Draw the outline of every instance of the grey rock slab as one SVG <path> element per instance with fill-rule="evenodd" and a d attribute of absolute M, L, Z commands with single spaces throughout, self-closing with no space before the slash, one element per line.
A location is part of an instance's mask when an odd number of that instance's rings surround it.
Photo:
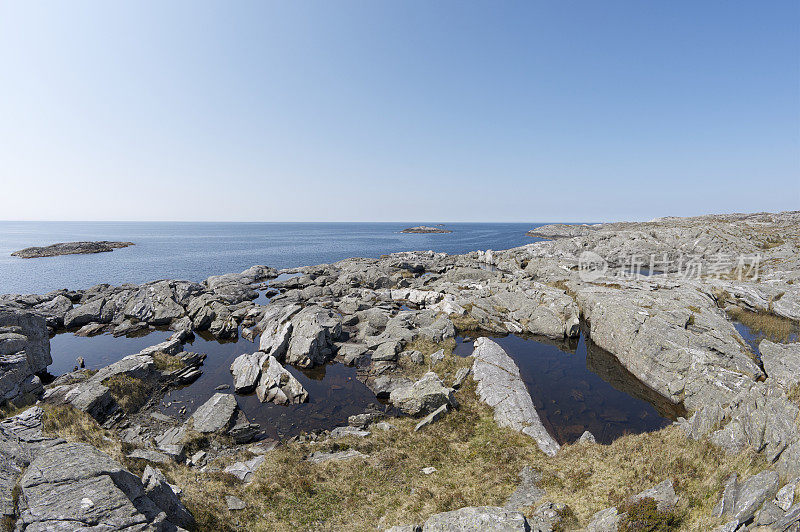
<path fill-rule="evenodd" d="M 43 401 L 53 404 L 69 404 L 78 409 L 89 414 L 100 423 L 104 422 L 116 408 L 116 403 L 108 388 L 98 382 L 90 380 L 73 385 L 62 385 L 47 390 L 43 397 Z"/>
<path fill-rule="evenodd" d="M 502 427 L 508 427 L 532 437 L 543 452 L 550 456 L 554 456 L 560 447 L 553 437 L 546 430 L 539 417 L 527 388 L 513 359 L 496 343 L 483 336 L 475 341 L 474 359 L 472 369 L 473 379 L 478 382 L 477 393 L 481 400 L 494 409 L 494 420 Z"/>
<path fill-rule="evenodd" d="M 795 494 L 798 484 L 800 484 L 800 478 L 796 478 L 787 484 L 779 490 L 775 498 L 775 502 L 778 507 L 787 512 L 794 502 Z"/>
<path fill-rule="evenodd" d="M 229 495 L 226 495 L 225 498 L 227 508 L 231 511 L 237 511 L 245 509 L 247 505 L 244 501 L 237 497 Z"/>
<path fill-rule="evenodd" d="M 655 500 L 659 511 L 664 512 L 675 507 L 678 501 L 678 498 L 674 490 L 673 484 L 671 480 L 666 480 L 659 484 L 632 497 L 630 501 L 638 501 L 647 498 Z"/>
<path fill-rule="evenodd" d="M 191 528 L 195 526 L 195 521 L 192 515 L 181 502 L 178 496 L 161 471 L 150 466 L 146 466 L 142 478 L 142 483 L 147 497 L 166 513 L 167 518 L 171 523 L 184 528 Z"/>
<path fill-rule="evenodd" d="M 266 456 L 262 455 L 258 455 L 250 460 L 242 462 L 237 462 L 224 468 L 224 472 L 233 475 L 243 482 L 248 483 L 252 482 L 255 472 L 260 465 L 266 460 Z"/>
<path fill-rule="evenodd" d="M 600 511 L 593 515 L 587 527 L 587 532 L 617 532 L 622 516 L 614 506 Z"/>
<path fill-rule="evenodd" d="M 261 363 L 262 353 L 257 352 L 250 354 L 243 354 L 237 357 L 230 366 L 230 370 L 233 375 L 234 381 L 234 388 L 236 392 L 245 394 L 253 391 L 258 383 L 258 380 L 261 375 Z"/>
<path fill-rule="evenodd" d="M 311 453 L 305 460 L 314 463 L 322 463 L 328 461 L 339 461 L 357 458 L 366 458 L 369 456 L 355 450 L 351 449 L 349 450 L 334 452 L 323 452 L 319 451 Z"/>
<path fill-rule="evenodd" d="M 732 475 L 727 482 L 721 499 L 714 508 L 713 512 L 715 516 L 722 516 L 741 524 L 746 522 L 753 518 L 756 512 L 765 502 L 773 499 L 778 491 L 780 478 L 777 472 L 767 470 L 752 476 L 743 482 L 739 482 L 736 475 Z"/>
<path fill-rule="evenodd" d="M 369 431 L 363 430 L 356 427 L 348 426 L 339 426 L 341 427 L 336 427 L 331 431 L 330 436 L 335 439 L 350 436 L 361 438 L 367 437 L 371 434 Z"/>
<path fill-rule="evenodd" d="M 155 368 L 153 358 L 148 355 L 135 354 L 127 356 L 116 362 L 99 370 L 90 380 L 100 382 L 112 377 L 120 374 L 139 379 L 146 379 L 152 377 L 155 373 Z"/>
<path fill-rule="evenodd" d="M 256 389 L 256 394 L 261 402 L 272 402 L 278 404 L 297 404 L 307 402 L 309 397 L 307 392 L 296 378 L 287 370 L 281 365 L 275 357 L 268 354 L 266 359 L 263 363 L 263 368 L 260 381 Z"/>
<path fill-rule="evenodd" d="M 782 530 L 780 531 L 789 530 L 789 526 L 797 526 L 800 521 L 800 502 L 791 507 L 782 518 L 781 518 L 772 525 L 775 530 Z"/>
<path fill-rule="evenodd" d="M 769 380 L 773 380 L 786 390 L 788 390 L 800 381 L 800 343 L 781 344 L 772 342 L 768 340 L 762 340 L 759 345 L 759 350 L 764 368 Z"/>
<path fill-rule="evenodd" d="M 710 404 L 727 402 L 763 375 L 741 337 L 711 296 L 703 288 L 688 281 L 660 285 L 654 291 L 648 281 L 630 281 L 625 284 L 584 284 L 577 290 L 576 298 L 591 328 L 590 336 L 597 345 L 613 354 L 633 375 L 676 407 L 681 404 L 691 411 Z"/>
<path fill-rule="evenodd" d="M 128 458 L 132 458 L 145 460 L 149 462 L 160 464 L 167 464 L 172 462 L 172 458 L 164 453 L 158 451 L 146 449 L 136 449 L 127 455 Z"/>
<path fill-rule="evenodd" d="M 230 394 L 216 393 L 205 403 L 198 408 L 191 417 L 192 427 L 195 430 L 202 433 L 210 433 L 223 431 L 229 427 L 234 415 L 237 410 L 237 405 L 235 397 Z"/>
<path fill-rule="evenodd" d="M 437 421 L 446 414 L 448 410 L 448 406 L 444 404 L 426 416 L 415 425 L 414 431 L 418 431 L 432 424 Z"/>
<path fill-rule="evenodd" d="M 578 440 L 577 443 L 596 443 L 596 440 L 594 436 L 591 432 L 587 430 L 581 436 Z"/>
<path fill-rule="evenodd" d="M 755 513 L 765 501 L 772 499 L 777 494 L 779 483 L 779 476 L 777 472 L 771 471 L 766 471 L 752 476 L 739 486 L 735 506 L 733 512 L 733 518 L 741 523 L 745 522 L 752 518 Z"/>
<path fill-rule="evenodd" d="M 49 335 L 45 318 L 33 312 L 16 309 L 7 309 L 0 306 L 0 401 L 7 399 L 12 399 L 20 392 L 20 388 L 24 382 L 35 374 L 44 371 L 52 361 L 50 350 Z"/>
<path fill-rule="evenodd" d="M 94 527 L 105 530 L 114 530 L 137 527 L 144 529 L 162 522 L 162 527 L 174 524 L 165 519 L 165 510 L 149 498 L 140 479 L 122 468 L 120 464 L 90 445 L 79 443 L 62 443 L 48 448 L 39 453 L 19 480 L 21 491 L 18 525 L 23 529 L 34 530 L 44 529 L 67 530 Z"/>
<path fill-rule="evenodd" d="M 417 381 L 412 384 L 396 388 L 390 392 L 390 402 L 405 414 L 415 416 L 426 415 L 444 405 L 457 406 L 453 389 L 445 387 L 435 372 L 428 372 Z"/>
<path fill-rule="evenodd" d="M 507 510 L 499 507 L 484 506 L 482 507 L 467 507 L 452 511 L 432 515 L 423 525 L 423 532 L 453 532 L 483 530 L 488 530 L 508 532 L 524 532 L 528 530 L 528 524 L 524 516 L 519 512 Z"/>
<path fill-rule="evenodd" d="M 445 354 L 443 349 L 440 349 L 430 355 L 430 359 L 433 364 L 436 364 L 440 362 L 445 359 Z"/>
<path fill-rule="evenodd" d="M 459 389 L 463 384 L 463 383 L 470 374 L 471 372 L 471 366 L 469 367 L 464 367 L 457 370 L 453 380 L 452 387 L 455 389 Z"/>
<path fill-rule="evenodd" d="M 546 495 L 545 490 L 539 487 L 538 483 L 541 479 L 541 474 L 529 466 L 525 466 L 519 473 L 520 483 L 516 489 L 509 497 L 504 506 L 506 509 L 518 511 L 530 506 Z"/>

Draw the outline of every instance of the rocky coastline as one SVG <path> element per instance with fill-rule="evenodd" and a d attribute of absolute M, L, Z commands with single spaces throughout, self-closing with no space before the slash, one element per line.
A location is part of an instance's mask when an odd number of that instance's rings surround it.
<path fill-rule="evenodd" d="M 13 252 L 11 256 L 28 259 L 31 258 L 38 258 L 77 254 L 90 254 L 106 252 L 110 252 L 114 250 L 134 245 L 134 242 L 110 241 L 83 241 L 77 242 L 58 243 L 46 246 L 38 247 L 31 247 Z"/>
<path fill-rule="evenodd" d="M 82 526 L 173 530 L 210 522 L 195 505 L 181 503 L 180 489 L 197 491 L 222 473 L 239 480 L 218 503 L 226 515 L 248 515 L 259 489 L 267 490 L 271 455 L 299 456 L 296 466 L 312 476 L 315 467 L 333 468 L 354 459 L 379 469 L 394 439 L 456 434 L 470 422 L 503 435 L 483 447 L 523 449 L 530 469 L 521 471 L 515 492 L 467 493 L 433 511 L 406 511 L 418 523 L 394 530 L 459 530 L 482 525 L 511 530 L 574 528 L 617 531 L 652 502 L 652 514 L 689 523 L 729 530 L 760 526 L 775 530 L 796 529 L 800 514 L 794 491 L 800 483 L 800 344 L 762 341 L 755 354 L 736 328 L 732 315 L 743 310 L 795 326 L 800 318 L 800 212 L 721 215 L 587 226 L 543 226 L 528 234 L 548 239 L 504 251 L 483 250 L 461 255 L 427 252 L 409 252 L 282 270 L 256 265 L 240 273 L 212 276 L 202 282 L 168 280 L 29 295 L 0 295 L 0 401 L 21 413 L 0 423 L 0 451 L 6 458 L 0 477 L 4 518 L 22 530 L 66 525 L 60 519 L 73 506 Z M 746 453 L 759 469 L 735 469 L 713 495 L 713 511 L 693 510 L 684 484 L 672 482 L 680 473 L 671 469 L 643 481 L 650 485 L 609 488 L 601 500 L 579 495 L 585 506 L 558 498 L 570 485 L 553 465 L 579 452 L 599 455 L 615 447 L 597 444 L 589 432 L 575 444 L 561 446 L 546 429 L 512 359 L 488 335 L 525 334 L 557 340 L 580 337 L 582 331 L 640 381 L 642 392 L 674 419 L 674 425 L 658 436 L 737 464 Z M 400 417 L 373 410 L 351 418 L 349 425 L 284 442 L 273 442 L 238 408 L 236 396 L 255 393 L 260 402 L 288 405 L 314 400 L 287 368 L 315 368 L 334 361 L 358 368 L 358 377 Z M 258 350 L 240 355 L 231 366 L 231 390 L 218 392 L 182 422 L 155 409 L 160 399 L 200 377 L 205 355 L 183 349 L 193 334 L 208 334 L 223 341 L 241 336 L 258 341 Z M 81 369 L 49 380 L 45 370 L 52 361 L 48 337 L 55 333 L 131 335 L 163 327 L 175 332 L 169 339 L 96 371 Z M 112 443 L 112 451 L 41 431 L 74 411 L 94 423 Z M 52 493 L 112 481 L 114 497 L 86 502 L 77 495 L 56 500 Z M 62 479 L 44 473 L 48 463 L 66 463 L 83 474 Z M 471 357 L 453 356 L 454 340 L 459 333 L 475 339 Z M 167 482 L 189 476 L 205 479 L 194 487 Z M 267 305 L 254 302 L 266 287 L 274 292 Z M 385 514 L 370 527 L 390 529 Z M 434 480 L 438 474 L 435 470 L 416 474 Z M 586 253 L 591 253 L 593 269 L 586 270 Z M 133 402 L 133 390 L 145 391 Z"/>

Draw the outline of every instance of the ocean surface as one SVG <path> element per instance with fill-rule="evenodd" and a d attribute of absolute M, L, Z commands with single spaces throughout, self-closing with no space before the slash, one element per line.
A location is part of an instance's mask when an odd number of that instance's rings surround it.
<path fill-rule="evenodd" d="M 158 279 L 176 279 L 200 281 L 211 275 L 241 271 L 255 264 L 284 268 L 334 262 L 351 257 L 378 257 L 383 254 L 412 250 L 429 250 L 458 254 L 480 249 L 500 250 L 519 246 L 538 240 L 527 236 L 525 232 L 543 223 L 452 223 L 444 226 L 454 232 L 446 234 L 401 234 L 402 229 L 418 225 L 436 225 L 430 222 L 386 223 L 237 223 L 143 222 L 18 222 L 0 221 L 0 293 L 44 293 L 57 289 L 83 289 L 101 283 L 116 285 L 128 282 L 137 284 Z M 10 257 L 11 253 L 20 249 L 62 242 L 93 240 L 132 241 L 134 246 L 107 253 L 28 259 Z"/>

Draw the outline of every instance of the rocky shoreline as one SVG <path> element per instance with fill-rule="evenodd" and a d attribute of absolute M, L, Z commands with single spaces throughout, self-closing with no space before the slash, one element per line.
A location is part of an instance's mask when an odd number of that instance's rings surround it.
<path fill-rule="evenodd" d="M 0 398 L 12 406 L 38 399 L 45 408 L 74 408 L 91 416 L 132 452 L 152 464 L 178 464 L 204 473 L 224 470 L 248 484 L 264 461 L 266 453 L 222 467 L 215 462 L 265 444 L 262 431 L 237 407 L 236 394 L 255 393 L 260 401 L 292 405 L 313 399 L 285 367 L 312 368 L 334 361 L 358 368 L 359 379 L 401 415 L 414 418 L 414 431 L 425 432 L 473 403 L 491 408 L 495 425 L 526 437 L 544 457 L 553 461 L 563 452 L 543 424 L 514 362 L 487 334 L 532 334 L 553 339 L 576 338 L 583 331 L 641 382 L 644 395 L 670 413 L 689 441 L 705 442 L 732 455 L 750 450 L 768 465 L 758 477 L 735 479 L 719 495 L 721 507 L 713 518 L 731 530 L 756 523 L 782 530 L 796 525 L 800 510 L 793 498 L 774 499 L 800 475 L 799 387 L 800 344 L 762 341 L 754 354 L 735 327 L 730 314 L 736 308 L 796 323 L 800 318 L 800 212 L 708 216 L 586 226 L 543 226 L 531 232 L 547 240 L 504 251 L 477 251 L 462 255 L 427 252 L 410 252 L 283 270 L 256 265 L 241 273 L 212 276 L 201 283 L 166 279 L 140 285 L 100 285 L 84 290 L 61 290 L 42 295 L 0 295 Z M 217 393 L 183 423 L 152 408 L 173 389 L 191 384 L 202 373 L 204 356 L 183 350 L 187 339 L 202 332 L 223 340 L 241 336 L 258 340 L 258 351 L 239 356 L 230 367 L 233 393 Z M 133 334 L 164 326 L 175 332 L 169 339 L 97 371 L 78 370 L 46 383 L 45 371 L 51 360 L 48 335 L 57 332 Z M 526 515 L 472 499 L 475 506 L 427 517 L 424 530 L 452 530 L 479 522 L 523 530 L 527 525 L 550 531 L 565 516 L 559 501 L 542 502 L 543 495 L 530 499 Z M 3 501 L 22 488 L 22 504 L 5 504 L 4 514 L 24 528 L 36 529 L 25 510 L 38 504 L 25 478 L 29 471 L 28 450 L 13 447 L 6 438 L 0 448 L 18 468 L 2 477 Z M 328 433 L 310 434 L 305 439 L 318 445 L 375 438 L 376 433 L 399 430 L 382 413 L 371 411 Z M 671 483 L 654 486 L 655 491 L 597 512 L 581 524 L 591 530 L 616 530 L 635 500 L 655 500 L 664 513 L 682 496 Z M 473 355 L 463 360 L 442 349 L 423 352 L 423 346 L 445 346 L 460 333 L 476 338 Z M 157 482 L 172 511 L 161 505 L 164 526 L 182 526 L 182 514 L 153 469 L 141 485 Z M 365 458 L 366 453 L 332 449 L 313 456 L 314 463 Z M 83 524 L 117 523 L 114 511 L 97 506 Z M 603 269 L 585 270 L 586 252 L 603 260 Z M 19 424 L 42 415 L 35 409 L 4 423 Z M 746 270 L 737 257 L 758 257 L 758 271 Z M 649 258 L 646 275 L 631 275 L 638 259 Z M 152 523 L 159 513 L 148 510 L 131 523 Z M 257 304 L 258 290 L 274 291 L 268 305 Z M 139 405 L 124 390 L 146 390 Z M 596 445 L 588 432 L 580 445 Z M 686 263 L 699 271 L 687 276 Z"/>
<path fill-rule="evenodd" d="M 134 245 L 134 242 L 111 241 L 83 241 L 79 242 L 58 243 L 41 247 L 31 247 L 16 251 L 11 254 L 12 256 L 26 259 L 58 256 L 74 254 L 91 254 L 105 252 L 110 252 L 116 249 L 128 247 Z"/>

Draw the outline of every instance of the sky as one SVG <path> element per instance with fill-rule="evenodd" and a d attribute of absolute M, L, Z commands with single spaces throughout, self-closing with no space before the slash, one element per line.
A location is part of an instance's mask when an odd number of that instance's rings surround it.
<path fill-rule="evenodd" d="M 168 1 L 0 1 L 0 220 L 397 221 L 535 222 L 645 220 L 660 216 L 800 209 L 800 1 L 474 1 Z"/>

